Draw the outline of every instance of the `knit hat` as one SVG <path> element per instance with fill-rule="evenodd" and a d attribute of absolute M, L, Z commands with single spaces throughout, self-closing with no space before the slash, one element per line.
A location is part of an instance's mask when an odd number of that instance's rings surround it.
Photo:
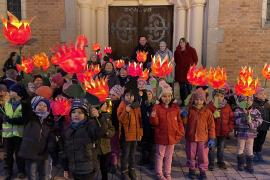
<path fill-rule="evenodd" d="M 153 89 L 151 85 L 147 84 L 145 87 L 146 90 L 151 92 L 153 95 Z"/>
<path fill-rule="evenodd" d="M 193 94 L 193 100 L 195 100 L 199 99 L 204 101 L 205 103 L 206 101 L 206 95 L 205 91 L 201 88 L 199 88 L 195 90 Z"/>
<path fill-rule="evenodd" d="M 45 98 L 50 99 L 52 97 L 53 93 L 52 89 L 50 87 L 46 86 L 42 86 L 40 87 L 37 89 L 36 89 L 35 93 L 39 96 L 41 96 Z"/>
<path fill-rule="evenodd" d="M 86 100 L 84 99 L 74 99 L 72 103 L 71 111 L 70 112 L 74 111 L 76 109 L 81 109 L 85 114 L 87 117 L 89 114 L 89 108 Z"/>
<path fill-rule="evenodd" d="M 50 104 L 49 100 L 48 100 L 43 97 L 39 96 L 36 96 L 32 98 L 31 103 L 32 109 L 35 110 L 37 106 L 40 102 L 44 102 L 47 106 L 48 112 L 50 109 Z"/>
<path fill-rule="evenodd" d="M 172 95 L 173 95 L 173 92 L 171 86 L 165 82 L 166 83 L 159 83 L 159 84 L 161 88 L 161 93 L 159 97 L 159 100 L 161 98 L 163 94 L 167 94 L 168 93 Z"/>
<path fill-rule="evenodd" d="M 124 92 L 124 88 L 123 87 L 119 85 L 116 85 L 111 88 L 109 93 L 112 95 L 116 96 L 120 98 L 123 94 Z"/>
<path fill-rule="evenodd" d="M 225 89 L 214 89 L 212 93 L 213 98 L 215 96 L 217 95 L 215 94 L 220 94 L 225 95 Z"/>
<path fill-rule="evenodd" d="M 9 90 L 17 93 L 19 97 L 20 96 L 22 98 L 26 98 L 28 95 L 26 89 L 24 88 L 25 87 L 19 84 L 12 84 L 14 85 L 10 86 Z"/>
<path fill-rule="evenodd" d="M 50 80 L 55 83 L 59 86 L 61 87 L 64 83 L 64 79 L 62 75 L 60 74 L 62 73 L 57 73 L 53 75 Z"/>

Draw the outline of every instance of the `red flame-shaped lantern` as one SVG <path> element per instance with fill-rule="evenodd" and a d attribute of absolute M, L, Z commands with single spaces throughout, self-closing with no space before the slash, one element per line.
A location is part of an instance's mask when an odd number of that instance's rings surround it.
<path fill-rule="evenodd" d="M 92 47 L 93 51 L 95 51 L 95 52 L 100 50 L 100 45 L 97 43 L 93 44 Z"/>
<path fill-rule="evenodd" d="M 149 77 L 149 70 L 148 69 L 144 69 L 146 70 L 142 71 L 142 73 L 139 77 L 139 79 L 143 79 L 143 80 L 147 81 Z"/>
<path fill-rule="evenodd" d="M 262 70 L 262 74 L 268 81 L 270 78 L 270 64 L 265 64 L 263 69 Z"/>
<path fill-rule="evenodd" d="M 43 52 L 38 54 L 37 54 L 33 56 L 33 61 L 35 66 L 38 67 L 43 68 L 44 72 L 45 71 L 49 68 L 50 65 L 48 56 Z"/>
<path fill-rule="evenodd" d="M 34 68 L 34 64 L 32 59 L 31 58 L 27 58 L 23 57 L 22 60 L 21 64 L 16 64 L 16 67 L 19 72 L 23 71 L 24 72 L 27 74 L 33 73 L 32 72 Z"/>
<path fill-rule="evenodd" d="M 86 44 L 84 43 L 87 43 L 87 39 L 83 36 L 82 35 L 77 38 L 76 46 L 75 47 L 72 43 L 68 45 L 65 44 L 59 47 L 54 49 L 54 53 L 55 53 L 51 60 L 52 63 L 60 66 L 65 72 L 73 74 L 74 73 L 80 73 L 84 71 L 86 67 L 87 61 L 87 59 L 85 49 Z"/>
<path fill-rule="evenodd" d="M 88 69 L 85 72 L 81 73 L 77 73 L 77 77 L 80 82 L 83 83 L 86 81 L 90 81 L 94 76 L 100 72 L 100 69 L 99 65 L 94 65 L 96 66 L 90 65 L 92 66 L 86 68 Z"/>
<path fill-rule="evenodd" d="M 142 63 L 141 63 L 131 62 L 133 63 L 129 63 L 127 70 L 128 74 L 129 75 L 134 77 L 139 76 L 142 74 Z"/>
<path fill-rule="evenodd" d="M 71 108 L 71 101 L 64 97 L 59 97 L 55 98 L 55 100 L 51 102 L 51 106 L 53 115 L 58 116 L 62 116 L 69 115 Z"/>
<path fill-rule="evenodd" d="M 168 56 L 164 56 L 166 57 L 162 60 L 160 56 L 156 56 L 158 57 L 153 57 L 151 66 L 152 74 L 156 77 L 163 78 L 170 74 L 172 72 L 173 68 L 173 64 L 170 62 L 169 61 Z"/>
<path fill-rule="evenodd" d="M 249 67 L 250 68 L 245 67 L 241 67 L 243 68 L 240 71 L 238 81 L 236 85 L 235 86 L 235 91 L 237 95 L 251 96 L 255 94 L 258 87 L 258 77 L 257 79 L 253 79 L 253 70 Z"/>
<path fill-rule="evenodd" d="M 217 67 L 216 69 L 211 67 L 208 73 L 208 84 L 214 89 L 219 89 L 224 87 L 226 83 L 227 80 L 227 76 L 226 72 L 223 68 Z"/>
<path fill-rule="evenodd" d="M 98 98 L 100 102 L 104 102 L 108 96 L 109 94 L 109 87 L 107 83 L 107 79 L 100 79 L 96 78 L 95 80 L 93 79 L 92 79 L 89 81 L 85 81 L 84 84 L 85 90 L 89 93 L 97 97 Z"/>
<path fill-rule="evenodd" d="M 136 55 L 137 53 L 137 61 L 143 63 L 147 60 L 147 56 L 148 52 L 141 51 L 137 51 Z"/>
<path fill-rule="evenodd" d="M 30 24 L 32 20 L 32 19 L 28 21 L 27 20 L 19 21 L 14 15 L 9 12 L 7 12 L 9 19 L 10 20 L 8 20 L 3 17 L 2 16 L 3 30 L 3 34 L 6 39 L 10 42 L 15 45 L 23 45 L 30 40 L 31 36 L 31 31 Z"/>
<path fill-rule="evenodd" d="M 191 84 L 197 86 L 205 86 L 207 83 L 207 70 L 205 68 L 201 67 L 197 69 L 196 70 L 196 65 L 192 65 L 194 66 L 191 66 L 187 74 L 187 78 L 190 83 Z"/>
<path fill-rule="evenodd" d="M 104 49 L 104 53 L 107 54 L 112 54 L 112 48 L 110 47 L 105 47 Z"/>
<path fill-rule="evenodd" d="M 125 64 L 125 61 L 121 59 L 119 60 L 114 61 L 114 65 L 117 69 L 121 69 Z"/>

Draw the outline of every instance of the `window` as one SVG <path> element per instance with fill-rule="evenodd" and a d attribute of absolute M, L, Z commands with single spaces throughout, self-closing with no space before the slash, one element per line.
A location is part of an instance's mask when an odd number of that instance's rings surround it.
<path fill-rule="evenodd" d="M 13 14 L 19 19 L 21 19 L 21 0 L 7 0 L 7 10 Z"/>

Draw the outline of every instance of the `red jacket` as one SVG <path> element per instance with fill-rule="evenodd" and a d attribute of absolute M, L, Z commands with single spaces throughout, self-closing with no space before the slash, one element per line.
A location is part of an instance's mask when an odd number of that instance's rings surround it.
<path fill-rule="evenodd" d="M 228 135 L 234 128 L 234 114 L 231 108 L 227 103 L 223 108 L 222 108 L 220 113 L 221 117 L 219 118 L 214 119 L 215 121 L 215 128 L 216 136 L 228 136 Z M 217 108 L 214 105 L 212 101 L 211 103 L 209 103 L 208 107 L 211 111 L 213 113 L 215 112 Z"/>
<path fill-rule="evenodd" d="M 187 73 L 190 67 L 191 66 L 198 63 L 198 59 L 197 55 L 196 50 L 189 45 L 189 43 L 186 44 L 186 49 L 185 51 L 181 51 L 181 49 L 180 45 L 178 46 L 177 47 L 174 53 L 174 57 L 176 65 L 175 70 L 175 81 L 181 82 L 188 83 L 187 77 Z"/>
<path fill-rule="evenodd" d="M 180 109 L 176 104 L 172 104 L 172 106 L 168 108 L 167 108 L 162 104 L 156 104 L 151 111 L 156 113 L 156 115 L 152 114 L 150 120 L 151 124 L 155 127 L 155 142 L 156 144 L 167 145 L 172 145 L 178 143 L 180 140 L 184 135 L 184 130 L 183 123 L 180 117 Z"/>
<path fill-rule="evenodd" d="M 212 113 L 207 107 L 203 107 L 203 108 L 199 110 L 194 107 L 190 107 L 187 121 L 186 134 L 186 138 L 188 141 L 195 142 L 204 142 L 209 140 L 210 138 L 213 139 L 216 137 L 215 134 L 215 127 L 214 118 Z"/>

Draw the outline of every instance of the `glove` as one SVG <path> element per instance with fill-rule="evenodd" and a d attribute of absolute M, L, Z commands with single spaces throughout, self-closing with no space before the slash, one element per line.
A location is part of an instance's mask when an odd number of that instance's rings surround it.
<path fill-rule="evenodd" d="M 188 116 L 188 112 L 185 110 L 184 109 L 181 113 L 181 117 L 186 118 Z"/>
<path fill-rule="evenodd" d="M 213 115 L 215 119 L 218 118 L 220 118 L 220 111 L 218 110 L 216 110 Z"/>
<path fill-rule="evenodd" d="M 210 148 L 215 146 L 215 140 L 213 139 L 209 139 L 208 142 L 208 147 Z"/>

